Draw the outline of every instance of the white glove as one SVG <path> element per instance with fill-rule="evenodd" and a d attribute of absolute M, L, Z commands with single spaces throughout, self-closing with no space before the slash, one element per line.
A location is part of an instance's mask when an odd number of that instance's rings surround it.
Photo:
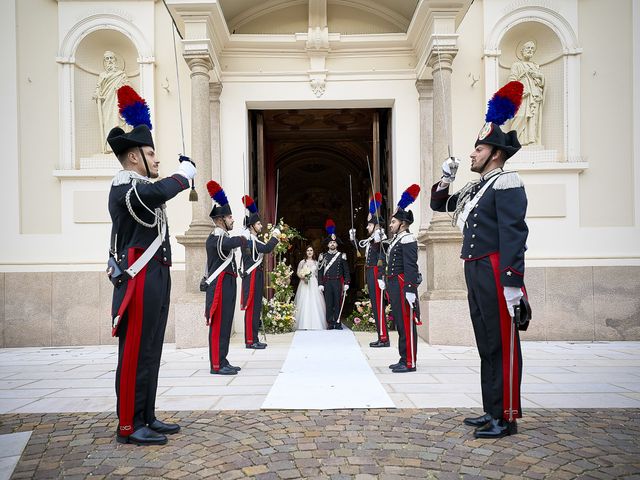
<path fill-rule="evenodd" d="M 380 279 L 378 279 L 377 282 L 380 289 L 380 290 L 384 290 L 386 287 L 386 285 L 384 281 Z"/>
<path fill-rule="evenodd" d="M 184 177 L 188 180 L 190 180 L 194 178 L 196 174 L 196 167 L 189 161 L 180 162 L 178 170 L 174 174 L 180 175 Z"/>
<path fill-rule="evenodd" d="M 321 292 L 324 292 L 324 286 L 322 285 L 320 285 L 319 288 Z"/>
<path fill-rule="evenodd" d="M 348 291 L 349 287 L 348 283 L 347 285 L 346 283 L 343 287 L 343 291 L 345 292 Z"/>
<path fill-rule="evenodd" d="M 379 243 L 381 240 L 381 231 L 378 229 L 376 229 L 373 234 L 373 240 L 375 243 Z"/>
<path fill-rule="evenodd" d="M 279 237 L 281 235 L 281 231 L 277 228 L 274 228 L 271 233 L 272 236 Z"/>
<path fill-rule="evenodd" d="M 415 305 L 416 298 L 416 294 L 409 292 L 408 291 L 405 295 L 406 299 L 411 305 Z"/>
<path fill-rule="evenodd" d="M 355 241 L 356 239 L 356 230 L 353 228 L 352 227 L 349 231 L 349 237 L 351 241 Z"/>
<path fill-rule="evenodd" d="M 455 179 L 457 171 L 460 161 L 454 157 L 450 157 L 442 163 L 442 174 L 441 183 L 452 183 Z"/>
<path fill-rule="evenodd" d="M 517 304 L 518 306 L 523 295 L 521 288 L 517 287 L 511 287 L 505 286 L 504 288 L 503 286 L 504 294 L 509 313 L 512 317 L 515 315 L 514 308 Z"/>

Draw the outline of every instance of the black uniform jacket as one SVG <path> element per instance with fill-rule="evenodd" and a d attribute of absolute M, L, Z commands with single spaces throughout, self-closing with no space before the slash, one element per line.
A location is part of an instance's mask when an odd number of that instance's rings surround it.
<path fill-rule="evenodd" d="M 406 231 L 394 236 L 388 243 L 388 249 L 386 257 L 386 267 L 385 271 L 387 278 L 404 274 L 405 288 L 405 292 L 417 294 L 418 280 L 419 273 L 417 264 L 418 258 L 418 251 L 417 240 L 412 233 Z"/>
<path fill-rule="evenodd" d="M 183 176 L 176 174 L 152 183 L 145 177 L 126 171 L 121 171 L 115 177 L 109 195 L 108 206 L 113 225 L 112 235 L 115 240 L 115 253 L 120 267 L 123 271 L 134 263 L 129 261 L 130 249 L 137 249 L 137 255 L 141 255 L 158 236 L 158 227 L 150 228 L 140 224 L 130 213 L 126 200 L 127 193 L 132 189 L 132 178 L 137 178 L 136 187 L 137 195 L 133 190 L 129 196 L 129 202 L 136 216 L 146 223 L 151 224 L 155 221 L 154 215 L 143 206 L 141 202 L 152 211 L 161 206 L 167 201 L 189 187 L 188 180 Z M 112 307 L 112 316 L 116 315 L 124 298 L 129 277 L 124 273 L 114 289 Z M 171 250 L 168 227 L 163 242 L 151 261 L 156 261 L 171 266 Z"/>
<path fill-rule="evenodd" d="M 463 239 L 461 258 L 466 261 L 474 261 L 499 252 L 500 260 L 500 278 L 503 286 L 522 287 L 525 267 L 524 260 L 528 230 L 525 220 L 527 199 L 523 183 L 516 172 L 504 172 L 500 169 L 495 169 L 483 176 L 478 184 L 473 187 L 467 201 L 472 201 L 474 197 L 490 179 L 497 175 L 500 175 L 485 191 L 467 217 L 463 230 Z M 448 189 L 437 191 L 439 182 L 432 186 L 431 207 L 434 211 L 455 211 L 459 198 L 459 192 L 449 196 Z"/>
<path fill-rule="evenodd" d="M 243 236 L 230 236 L 227 232 L 217 226 L 206 240 L 207 264 L 207 277 L 215 272 L 224 262 L 228 254 L 233 256 L 231 261 L 222 271 L 236 276 L 238 271 L 233 250 L 238 247 L 243 248 L 247 245 L 247 239 Z M 221 276 L 218 276 L 207 288 L 206 292 L 205 315 L 208 318 L 215 291 L 216 286 Z M 218 242 L 222 240 L 221 250 L 225 258 L 221 257 L 218 252 Z"/>
<path fill-rule="evenodd" d="M 249 269 L 256 263 L 262 263 L 263 258 L 263 254 L 272 252 L 278 243 L 278 239 L 275 237 L 271 237 L 267 243 L 263 242 L 255 237 L 252 234 L 242 252 L 242 259 L 243 271 L 245 272 Z M 254 243 L 255 245 L 255 251 L 258 252 L 258 258 L 255 263 L 253 259 Z"/>
<path fill-rule="evenodd" d="M 365 263 L 366 267 L 375 267 L 373 266 L 383 267 L 384 263 L 384 255 L 382 254 L 381 243 L 371 240 L 365 249 L 365 257 L 366 255 Z"/>
<path fill-rule="evenodd" d="M 319 262 L 321 266 L 318 273 L 319 285 L 325 285 L 328 280 L 344 277 L 344 284 L 350 284 L 350 273 L 349 266 L 346 255 L 345 253 L 337 252 L 334 255 L 327 252 L 320 255 Z M 339 256 L 328 269 L 326 269 L 336 255 Z"/>

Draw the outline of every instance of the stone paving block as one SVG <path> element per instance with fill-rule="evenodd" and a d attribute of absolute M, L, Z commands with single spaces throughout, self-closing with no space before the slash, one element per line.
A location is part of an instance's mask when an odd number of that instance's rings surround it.
<path fill-rule="evenodd" d="M 520 421 L 518 435 L 493 441 L 474 440 L 471 429 L 462 425 L 461 420 L 473 411 L 465 409 L 412 409 L 366 410 L 347 410 L 282 412 L 278 411 L 198 411 L 167 413 L 165 418 L 182 423 L 182 432 L 171 436 L 166 446 L 144 448 L 117 444 L 113 438 L 116 422 L 115 415 L 106 413 L 8 414 L 0 416 L 0 434 L 34 430 L 14 472 L 14 478 L 42 478 L 50 476 L 109 478 L 133 477 L 158 478 L 261 478 L 265 479 L 314 478 L 538 478 L 632 478 L 640 475 L 640 409 L 572 409 L 532 410 Z"/>

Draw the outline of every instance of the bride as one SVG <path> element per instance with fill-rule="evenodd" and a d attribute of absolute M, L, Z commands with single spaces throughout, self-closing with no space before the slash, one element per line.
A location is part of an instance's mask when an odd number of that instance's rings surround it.
<path fill-rule="evenodd" d="M 319 288 L 318 280 L 317 276 L 318 272 L 318 265 L 317 261 L 313 259 L 314 253 L 313 247 L 309 246 L 306 251 L 306 258 L 299 263 L 297 270 L 297 274 L 300 279 L 300 281 L 295 298 L 296 312 L 296 326 L 298 330 L 324 330 L 327 328 L 325 316 L 325 304 L 323 296 Z"/>

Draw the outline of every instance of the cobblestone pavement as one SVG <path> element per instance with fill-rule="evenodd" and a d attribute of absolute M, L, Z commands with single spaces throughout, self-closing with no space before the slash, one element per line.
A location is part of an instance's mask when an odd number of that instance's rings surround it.
<path fill-rule="evenodd" d="M 17 414 L 0 415 L 0 434 L 34 430 L 11 478 L 122 478 L 136 475 L 148 478 L 189 479 L 210 478 L 231 479 L 252 477 L 262 479 L 322 478 L 340 479 L 395 478 L 603 478 L 640 478 L 640 409 L 535 410 L 526 412 L 526 417 L 519 423 L 520 433 L 516 436 L 490 441 L 473 440 L 471 428 L 461 425 L 461 419 L 473 411 L 463 409 L 397 409 L 391 410 L 271 411 L 199 411 L 166 413 L 163 420 L 180 422 L 182 432 L 171 437 L 168 445 L 160 447 L 140 447 L 116 444 L 114 437 L 116 418 L 110 413 Z"/>

